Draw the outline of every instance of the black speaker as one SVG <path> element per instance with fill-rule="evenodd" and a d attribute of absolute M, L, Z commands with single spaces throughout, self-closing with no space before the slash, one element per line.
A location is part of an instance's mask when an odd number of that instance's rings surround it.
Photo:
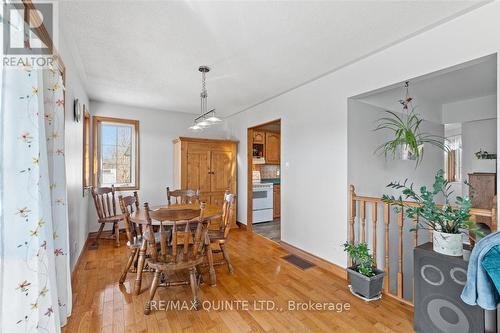
<path fill-rule="evenodd" d="M 414 248 L 414 327 L 417 332 L 424 333 L 480 333 L 485 332 L 485 313 L 480 307 L 467 305 L 461 300 L 460 296 L 467 280 L 467 272 L 468 262 L 462 257 L 448 256 L 432 251 L 432 243 L 427 243 Z"/>

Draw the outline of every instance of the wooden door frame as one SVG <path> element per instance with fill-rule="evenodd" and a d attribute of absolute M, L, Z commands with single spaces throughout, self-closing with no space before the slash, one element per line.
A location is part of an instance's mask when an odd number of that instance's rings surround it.
<path fill-rule="evenodd" d="M 247 222 L 246 227 L 247 231 L 254 232 L 252 231 L 253 219 L 253 184 L 252 180 L 253 162 L 252 149 L 253 151 L 253 133 L 254 129 L 265 125 L 280 121 L 280 136 L 281 134 L 281 117 L 267 122 L 250 127 L 247 130 Z M 280 150 L 280 166 L 281 164 L 281 148 Z M 281 140 L 280 143 L 281 146 Z"/>

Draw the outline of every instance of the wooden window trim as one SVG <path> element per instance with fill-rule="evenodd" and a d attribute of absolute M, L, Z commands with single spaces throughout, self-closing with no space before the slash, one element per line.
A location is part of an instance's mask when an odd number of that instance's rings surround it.
<path fill-rule="evenodd" d="M 447 161 L 447 180 L 450 182 L 456 182 L 458 181 L 456 173 L 457 155 L 457 150 L 451 150 L 448 152 Z"/>
<path fill-rule="evenodd" d="M 115 189 L 119 191 L 140 190 L 140 158 L 139 121 L 135 120 L 102 116 L 93 116 L 92 126 L 93 148 L 93 187 L 99 187 L 98 176 L 98 159 L 100 144 L 98 141 L 98 130 L 100 122 L 110 122 L 128 124 L 134 126 L 135 132 L 136 157 L 135 162 L 135 186 L 127 186 L 115 187 Z"/>
<path fill-rule="evenodd" d="M 83 192 L 85 195 L 85 190 L 92 186 L 92 181 L 91 164 L 92 160 L 91 155 L 91 144 L 90 139 L 92 134 L 91 131 L 91 120 L 90 113 L 85 110 L 83 117 L 83 142 L 82 165 L 82 180 Z M 87 169 L 86 160 L 86 156 L 88 152 L 89 161 L 88 170 Z M 87 172 L 89 177 L 87 183 Z M 88 131 L 88 136 L 86 135 Z"/>

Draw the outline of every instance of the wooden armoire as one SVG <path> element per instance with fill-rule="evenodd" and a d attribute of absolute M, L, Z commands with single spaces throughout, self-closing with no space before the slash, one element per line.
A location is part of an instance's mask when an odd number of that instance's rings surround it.
<path fill-rule="evenodd" d="M 198 189 L 200 192 L 200 200 L 204 201 L 208 203 L 222 206 L 225 191 L 228 190 L 232 193 L 236 194 L 237 188 L 237 141 L 180 137 L 173 141 L 174 147 L 174 188 L 179 189 Z M 234 216 L 233 226 L 235 226 L 235 213 Z"/>

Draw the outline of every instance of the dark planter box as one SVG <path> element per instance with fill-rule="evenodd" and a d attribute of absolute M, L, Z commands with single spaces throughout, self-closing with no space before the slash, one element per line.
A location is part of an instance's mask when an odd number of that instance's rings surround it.
<path fill-rule="evenodd" d="M 383 280 L 385 273 L 384 271 L 378 269 L 374 269 L 375 275 L 371 277 L 367 277 L 360 273 L 355 270 L 355 267 L 348 267 L 347 270 L 351 283 L 352 290 L 358 294 L 368 299 L 376 298 L 381 292 L 383 285 Z"/>

